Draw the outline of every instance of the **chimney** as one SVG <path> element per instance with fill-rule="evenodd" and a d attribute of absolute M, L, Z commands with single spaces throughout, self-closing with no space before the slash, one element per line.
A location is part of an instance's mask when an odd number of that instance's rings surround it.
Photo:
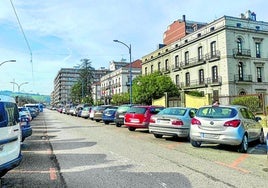
<path fill-rule="evenodd" d="M 182 16 L 183 22 L 186 22 L 186 16 L 184 15 Z"/>

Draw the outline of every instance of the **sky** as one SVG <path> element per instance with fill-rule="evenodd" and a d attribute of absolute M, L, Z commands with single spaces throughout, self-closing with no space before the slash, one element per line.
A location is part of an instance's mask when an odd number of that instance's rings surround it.
<path fill-rule="evenodd" d="M 250 10 L 256 13 L 257 20 L 268 22 L 268 12 L 265 8 L 268 4 L 267 0 L 195 0 L 77 0 L 0 0 L 0 63 L 10 60 L 16 60 L 16 62 L 9 62 L 5 63 L 0 66 L 0 90 L 18 91 L 18 85 L 20 85 L 20 92 L 37 93 L 44 95 L 50 95 L 54 88 L 54 80 L 58 72 L 62 68 L 72 68 L 77 65 L 81 64 L 81 59 L 89 59 L 92 66 L 96 69 L 102 67 L 109 68 L 110 61 L 120 61 L 125 58 L 129 62 L 129 52 L 127 47 L 119 43 L 112 42 L 116 39 L 131 47 L 133 61 L 141 58 L 157 49 L 157 45 L 163 43 L 163 34 L 169 25 L 178 19 L 182 19 L 182 15 L 185 15 L 187 20 L 209 23 L 225 15 L 227 16 L 240 17 L 240 14 Z M 14 81 L 17 85 L 10 83 Z"/>

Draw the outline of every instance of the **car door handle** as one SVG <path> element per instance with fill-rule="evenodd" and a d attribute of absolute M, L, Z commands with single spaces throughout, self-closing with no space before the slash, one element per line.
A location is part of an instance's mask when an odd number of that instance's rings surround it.
<path fill-rule="evenodd" d="M 14 129 L 14 133 L 15 132 L 19 131 L 19 129 Z"/>

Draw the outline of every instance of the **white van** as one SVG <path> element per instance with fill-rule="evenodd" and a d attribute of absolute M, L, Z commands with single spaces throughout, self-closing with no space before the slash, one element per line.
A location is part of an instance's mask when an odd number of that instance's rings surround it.
<path fill-rule="evenodd" d="M 18 108 L 15 102 L 15 99 L 11 97 L 7 96 L 0 95 L 0 178 L 5 175 L 8 171 L 18 166 L 20 163 L 22 159 L 21 150 L 21 131 L 19 121 L 19 115 Z"/>

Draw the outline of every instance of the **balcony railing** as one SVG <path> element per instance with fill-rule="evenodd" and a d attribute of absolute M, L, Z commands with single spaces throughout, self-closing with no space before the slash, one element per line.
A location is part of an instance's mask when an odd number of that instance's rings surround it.
<path fill-rule="evenodd" d="M 236 48 L 234 49 L 233 50 L 233 54 L 234 58 L 250 58 L 251 56 L 251 50 L 249 49 L 241 49 L 243 50 Z"/>
<path fill-rule="evenodd" d="M 253 80 L 252 79 L 252 75 L 244 75 L 242 76 L 238 74 L 236 74 L 234 78 L 236 82 L 252 82 Z"/>
<path fill-rule="evenodd" d="M 177 71 L 181 70 L 180 65 L 179 67 L 179 63 L 174 63 L 176 64 L 172 65 L 172 69 L 173 71 Z"/>
<path fill-rule="evenodd" d="M 170 67 L 168 66 L 161 69 L 162 74 L 163 73 L 170 73 Z"/>
<path fill-rule="evenodd" d="M 206 54 L 205 56 L 206 60 L 210 62 L 219 60 L 220 58 L 220 51 L 218 50 L 214 51 L 216 52 L 211 52 Z"/>
<path fill-rule="evenodd" d="M 180 67 L 183 68 L 189 68 L 191 67 L 200 65 L 205 63 L 205 58 L 203 57 L 193 57 L 195 58 L 191 58 L 187 61 L 184 61 L 180 62 Z"/>

